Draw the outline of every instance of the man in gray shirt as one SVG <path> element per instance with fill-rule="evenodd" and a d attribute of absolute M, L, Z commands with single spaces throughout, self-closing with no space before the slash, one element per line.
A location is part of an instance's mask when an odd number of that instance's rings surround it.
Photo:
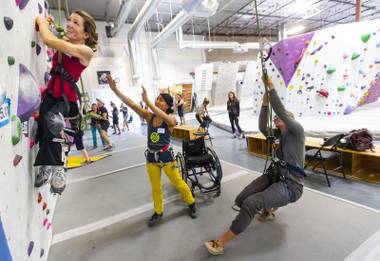
<path fill-rule="evenodd" d="M 277 160 L 288 165 L 280 168 L 279 164 L 272 164 L 264 174 L 253 181 L 247 186 L 243 190 L 235 199 L 236 206 L 240 208 L 239 213 L 227 231 L 217 239 L 205 243 L 206 248 L 211 254 L 216 255 L 223 254 L 224 248 L 232 238 L 241 233 L 249 226 L 255 215 L 263 211 L 261 218 L 274 217 L 273 212 L 275 208 L 281 207 L 298 200 L 301 196 L 303 191 L 304 177 L 302 169 L 304 165 L 305 143 L 304 129 L 294 118 L 293 114 L 285 110 L 271 80 L 267 76 L 264 80 L 268 89 L 270 102 L 276 115 L 273 120 L 276 127 L 274 134 L 277 144 L 275 154 Z M 267 94 L 264 94 L 262 106 L 259 118 L 259 130 L 266 136 L 268 136 L 267 123 L 268 107 L 269 103 Z"/>

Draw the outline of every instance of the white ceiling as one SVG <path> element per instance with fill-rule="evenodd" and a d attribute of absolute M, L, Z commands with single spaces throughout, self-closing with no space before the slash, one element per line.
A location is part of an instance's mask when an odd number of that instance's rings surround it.
<path fill-rule="evenodd" d="M 355 0 L 257 0 L 258 6 L 258 11 L 262 34 L 276 36 L 280 25 L 286 24 L 286 27 L 301 23 L 306 26 L 308 31 L 319 29 L 323 27 L 343 23 L 353 22 L 355 14 Z M 257 35 L 257 27 L 254 14 L 253 16 L 252 0 L 219 0 L 220 4 L 217 13 L 209 19 L 211 35 L 221 35 L 238 36 Z M 113 22 L 117 16 L 122 0 L 68 0 L 69 10 L 82 9 L 90 13 L 97 20 Z M 182 0 L 162 0 L 156 14 L 152 16 L 146 28 L 147 30 L 156 31 L 168 24 L 172 18 L 182 9 Z M 362 20 L 369 20 L 380 18 L 380 0 L 362 0 Z M 203 18 L 195 18 L 183 26 L 183 32 L 207 35 L 209 34 L 208 20 Z M 130 14 L 127 22 L 132 23 L 145 2 L 142 0 L 131 0 L 135 2 L 134 7 Z M 313 3 L 308 7 L 310 15 L 314 12 L 320 12 L 304 20 L 304 13 L 305 9 L 300 5 L 306 1 Z M 50 7 L 55 9 L 58 0 L 49 0 Z M 296 12 L 296 8 L 301 9 L 300 12 Z"/>

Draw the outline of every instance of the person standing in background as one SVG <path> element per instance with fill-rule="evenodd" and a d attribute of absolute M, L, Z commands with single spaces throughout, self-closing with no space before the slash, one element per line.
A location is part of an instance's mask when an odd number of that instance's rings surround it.
<path fill-rule="evenodd" d="M 185 103 L 181 94 L 177 94 L 176 104 L 179 117 L 180 117 L 180 123 L 181 125 L 185 124 L 184 111 L 184 105 Z"/>
<path fill-rule="evenodd" d="M 123 120 L 122 131 L 124 132 L 126 127 L 129 132 L 128 119 L 128 108 L 123 102 L 120 107 L 120 111 L 122 112 L 123 116 Z"/>
<path fill-rule="evenodd" d="M 99 99 L 95 99 L 97 100 L 98 112 L 98 113 L 101 117 L 99 121 L 100 126 L 101 130 L 101 135 L 102 139 L 106 142 L 106 147 L 103 149 L 106 150 L 110 150 L 112 149 L 112 145 L 108 135 L 107 131 L 110 125 L 108 111 L 105 107 L 104 104 L 104 102 Z"/>
<path fill-rule="evenodd" d="M 111 101 L 110 106 L 111 104 L 112 109 L 112 113 L 113 127 L 114 131 L 113 134 L 121 135 L 119 134 L 121 134 L 119 126 L 119 112 L 115 104 Z"/>
<path fill-rule="evenodd" d="M 239 101 L 234 92 L 230 91 L 228 94 L 227 107 L 227 109 L 231 126 L 233 135 L 233 139 L 234 138 L 238 137 L 243 138 L 245 137 L 243 132 L 239 124 L 240 106 Z M 235 124 L 239 133 L 238 135 L 235 131 Z"/>
<path fill-rule="evenodd" d="M 100 137 L 104 148 L 106 144 L 101 135 L 101 130 L 99 122 L 101 118 L 101 117 L 98 113 L 98 108 L 96 103 L 93 103 L 91 106 L 91 110 L 88 112 L 86 114 L 87 117 L 90 117 L 90 123 L 92 136 L 93 142 L 93 148 L 91 149 L 96 149 L 97 147 L 97 137 L 96 132 L 98 131 Z"/>

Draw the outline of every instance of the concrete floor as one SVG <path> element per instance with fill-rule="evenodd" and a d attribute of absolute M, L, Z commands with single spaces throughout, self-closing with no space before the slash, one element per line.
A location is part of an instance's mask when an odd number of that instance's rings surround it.
<path fill-rule="evenodd" d="M 223 163 L 224 180 L 222 196 L 216 199 L 198 197 L 200 217 L 192 221 L 185 213 L 186 206 L 178 199 L 178 195 L 168 182 L 167 177 L 163 178 L 163 189 L 166 200 L 164 222 L 150 230 L 145 223 L 152 213 L 152 207 L 149 182 L 145 171 L 143 154 L 146 140 L 141 135 L 131 133 L 112 137 L 115 144 L 115 151 L 111 152 L 112 156 L 87 166 L 68 171 L 69 185 L 58 203 L 53 225 L 54 243 L 50 251 L 49 260 L 180 260 L 213 260 L 202 246 L 202 242 L 215 237 L 226 229 L 236 214 L 230 207 L 237 193 L 251 180 L 260 174 L 249 170 L 262 171 L 265 161 L 247 154 L 245 141 L 229 138 L 232 135 L 211 126 L 210 130 L 214 139 L 214 147 Z M 279 210 L 277 221 L 263 224 L 254 221 L 247 231 L 232 243 L 220 260 L 342 260 L 364 241 L 380 228 L 380 216 L 378 212 L 361 207 L 308 190 L 307 189 L 300 201 Z M 354 182 L 332 177 L 332 188 L 327 188 L 323 175 L 311 175 L 307 180 L 307 186 L 323 192 L 375 208 L 380 209 L 380 203 L 378 199 L 380 195 L 379 186 L 365 183 Z M 136 132 L 145 133 L 143 128 Z M 175 145 L 180 146 L 180 142 L 174 141 Z M 92 155 L 101 151 L 91 151 Z"/>

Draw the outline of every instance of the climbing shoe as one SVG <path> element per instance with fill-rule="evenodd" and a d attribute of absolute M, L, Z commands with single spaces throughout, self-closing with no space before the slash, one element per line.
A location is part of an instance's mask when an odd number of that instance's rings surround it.
<path fill-rule="evenodd" d="M 50 179 L 52 175 L 53 169 L 51 169 L 55 166 L 42 166 L 38 167 L 36 176 L 35 177 L 35 184 L 34 182 L 35 187 L 40 187 L 47 183 Z"/>
<path fill-rule="evenodd" d="M 195 203 L 194 203 L 190 205 L 189 206 L 189 216 L 194 219 L 198 217 L 198 215 L 197 208 Z"/>
<path fill-rule="evenodd" d="M 155 226 L 158 223 L 162 220 L 163 214 L 158 214 L 155 212 L 152 216 L 148 222 L 148 226 L 151 227 Z"/>
<path fill-rule="evenodd" d="M 51 180 L 51 191 L 52 193 L 61 195 L 61 194 L 64 190 L 66 186 L 66 175 L 63 167 L 55 167 Z"/>

